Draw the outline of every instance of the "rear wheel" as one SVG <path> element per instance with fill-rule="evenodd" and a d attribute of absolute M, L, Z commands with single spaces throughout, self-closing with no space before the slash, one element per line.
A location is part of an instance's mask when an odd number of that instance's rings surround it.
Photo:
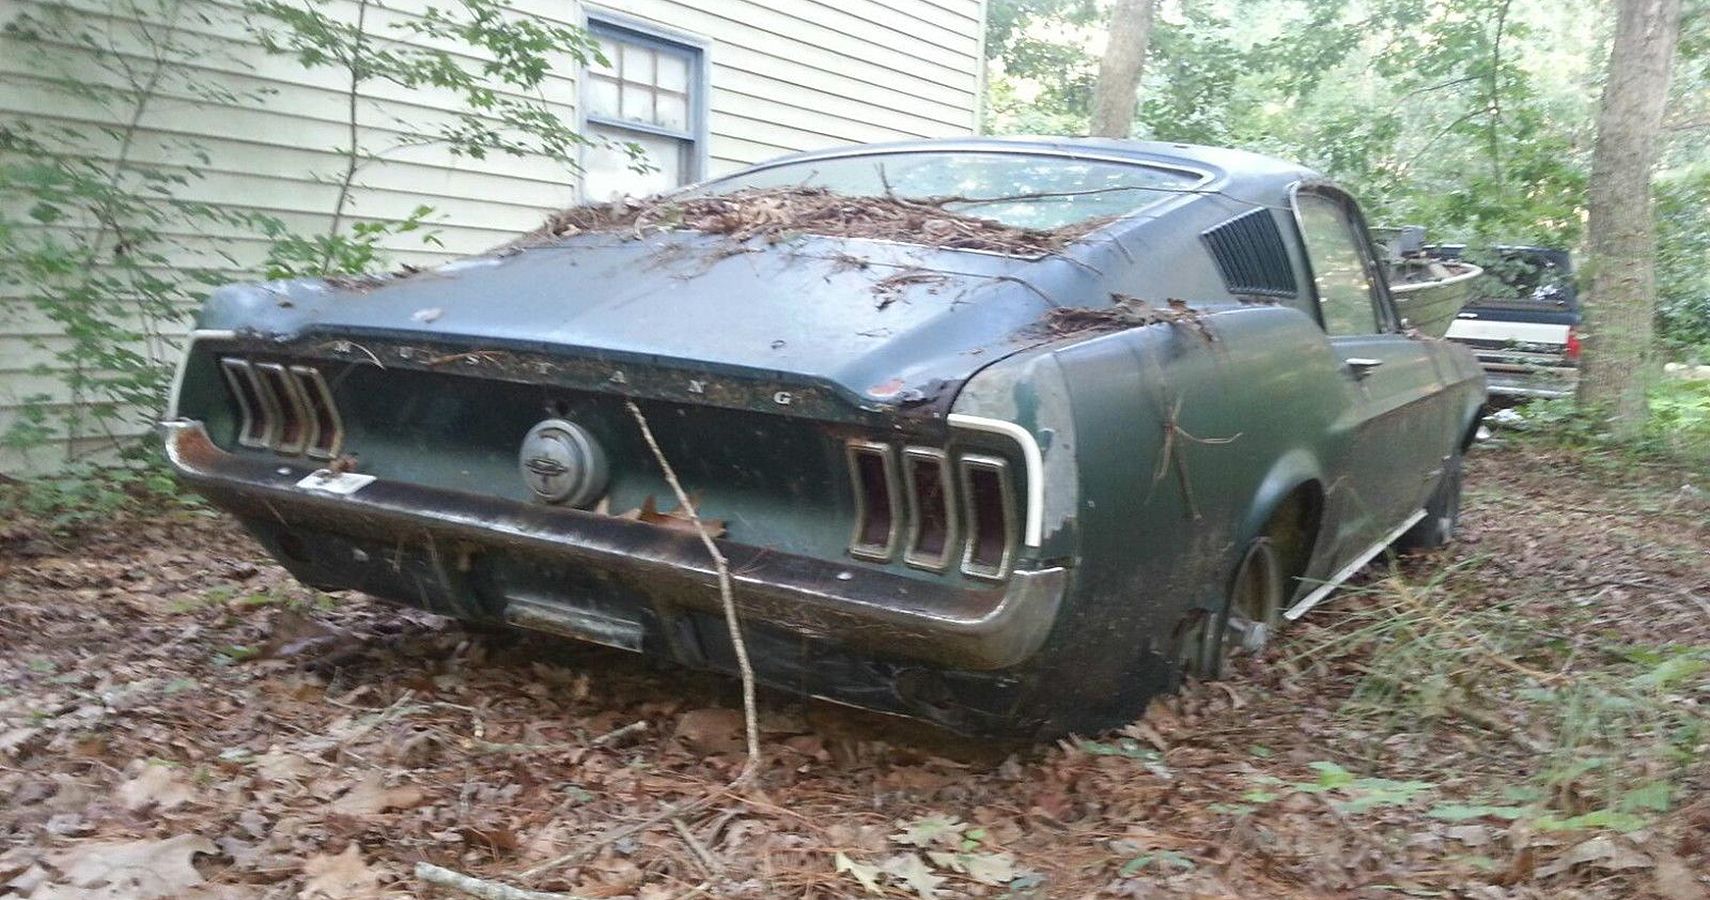
<path fill-rule="evenodd" d="M 1434 550 L 1445 546 L 1452 541 L 1457 528 L 1462 489 L 1463 455 L 1457 450 L 1444 460 L 1439 482 L 1425 508 L 1425 516 L 1395 542 L 1399 550 Z"/>
<path fill-rule="evenodd" d="M 1246 652 L 1258 652 L 1281 625 L 1285 594 L 1282 564 L 1275 546 L 1269 538 L 1262 537 L 1253 541 L 1237 570 L 1231 590 L 1227 643 Z"/>
<path fill-rule="evenodd" d="M 1221 677 L 1226 653 L 1235 647 L 1252 653 L 1262 648 L 1280 624 L 1285 599 L 1281 564 L 1274 544 L 1265 536 L 1250 542 L 1237 567 L 1220 611 L 1195 610 L 1179 632 L 1177 658 L 1184 673 L 1204 681 Z"/>

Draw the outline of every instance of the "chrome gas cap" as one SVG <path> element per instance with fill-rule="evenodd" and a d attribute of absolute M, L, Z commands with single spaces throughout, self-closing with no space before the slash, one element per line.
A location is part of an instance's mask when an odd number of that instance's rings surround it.
<path fill-rule="evenodd" d="M 535 497 L 543 502 L 581 507 L 589 506 L 605 491 L 609 476 L 606 456 L 591 434 L 581 426 L 563 419 L 548 419 L 537 424 L 526 435 L 519 454 L 519 464 L 522 477 Z"/>

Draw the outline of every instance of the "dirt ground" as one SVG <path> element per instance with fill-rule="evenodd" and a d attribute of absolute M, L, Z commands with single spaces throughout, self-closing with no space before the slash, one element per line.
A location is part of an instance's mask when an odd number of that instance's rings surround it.
<path fill-rule="evenodd" d="M 952 897 L 1215 896 L 1706 897 L 1710 866 L 1710 476 L 1618 458 L 1499 446 L 1471 459 L 1462 540 L 1449 550 L 1370 574 L 1215 685 L 1192 685 L 1123 731 L 1026 749 L 953 740 L 926 727 L 764 693 L 765 768 L 757 792 L 719 796 L 691 816 L 611 839 L 669 803 L 717 792 L 742 766 L 737 684 L 728 678 L 664 668 L 618 652 L 527 636 L 470 634 L 455 623 L 354 596 L 324 597 L 295 584 L 229 521 L 210 511 L 127 519 L 77 538 L 50 538 L 27 522 L 0 523 L 0 895 L 36 898 L 436 896 L 412 871 L 422 861 L 492 880 L 586 897 Z"/>

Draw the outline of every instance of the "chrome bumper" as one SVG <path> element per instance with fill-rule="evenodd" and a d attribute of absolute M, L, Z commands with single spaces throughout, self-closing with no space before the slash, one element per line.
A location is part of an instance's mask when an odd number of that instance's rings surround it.
<path fill-rule="evenodd" d="M 504 551 L 548 558 L 609 573 L 657 607 L 721 611 L 717 572 L 698 536 L 649 524 L 592 513 L 378 479 L 341 494 L 298 486 L 316 467 L 293 461 L 232 454 L 214 445 L 199 421 L 179 419 L 162 423 L 167 457 L 181 480 L 232 513 L 308 532 L 425 542 L 443 541 L 473 547 L 473 552 Z M 1055 622 L 1067 582 L 1067 571 L 1056 567 L 1013 573 L 1002 588 L 969 590 L 865 568 L 721 540 L 717 543 L 729 562 L 738 612 L 744 621 L 766 623 L 803 636 L 962 669 L 993 670 L 1015 666 L 1038 652 Z"/>
<path fill-rule="evenodd" d="M 1557 367 L 1526 372 L 1498 371 L 1485 368 L 1488 393 L 1493 396 L 1550 399 L 1572 396 L 1577 388 L 1577 369 L 1570 367 Z"/>

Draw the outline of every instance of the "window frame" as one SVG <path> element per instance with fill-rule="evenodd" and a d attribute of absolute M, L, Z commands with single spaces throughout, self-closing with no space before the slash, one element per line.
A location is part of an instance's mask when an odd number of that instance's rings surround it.
<path fill-rule="evenodd" d="M 710 42 L 701 36 L 666 27 L 634 16 L 583 4 L 582 27 L 594 38 L 607 38 L 687 58 L 687 110 L 688 128 L 680 131 L 648 123 L 589 113 L 588 86 L 593 76 L 590 65 L 584 64 L 577 71 L 576 108 L 579 133 L 588 134 L 589 126 L 681 141 L 688 144 L 681 184 L 674 186 L 672 190 L 695 184 L 706 178 L 709 159 Z M 588 148 L 583 147 L 577 161 L 585 168 L 577 175 L 578 193 L 585 196 L 587 187 L 585 165 Z"/>
<path fill-rule="evenodd" d="M 1372 335 L 1336 335 L 1329 332 L 1323 314 L 1323 300 L 1318 291 L 1318 284 L 1298 202 L 1300 195 L 1309 194 L 1331 202 L 1339 207 L 1354 232 L 1355 243 L 1369 284 L 1373 286 L 1372 297 L 1377 328 L 1372 334 L 1394 334 L 1403 332 L 1402 324 L 1394 306 L 1387 279 L 1378 262 L 1378 256 L 1363 213 L 1351 194 L 1332 183 L 1319 181 L 1303 181 L 1292 184 L 1289 191 L 1290 212 L 1301 254 L 1302 268 L 1315 319 L 1328 337 L 1359 337 Z"/>

